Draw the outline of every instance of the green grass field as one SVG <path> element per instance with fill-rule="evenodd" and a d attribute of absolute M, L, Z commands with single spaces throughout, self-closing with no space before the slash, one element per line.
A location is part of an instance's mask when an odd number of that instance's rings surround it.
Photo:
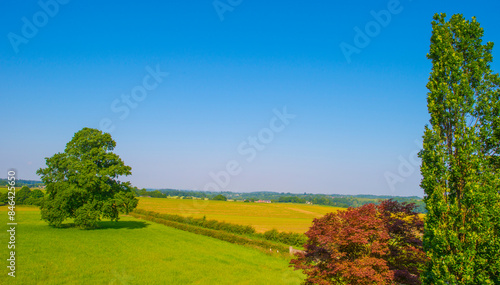
<path fill-rule="evenodd" d="M 205 216 L 209 219 L 244 225 L 253 225 L 258 232 L 264 232 L 274 228 L 280 231 L 303 233 L 308 230 L 314 218 L 318 218 L 323 216 L 327 213 L 343 209 L 328 206 L 297 204 L 279 203 L 268 204 L 262 203 L 250 203 L 222 201 L 181 199 L 151 198 L 141 198 L 137 208 L 162 213 L 175 214 L 185 216 L 201 217 Z"/>
<path fill-rule="evenodd" d="M 254 249 L 232 244 L 215 239 L 178 230 L 161 225 L 129 217 L 122 217 L 119 223 L 105 221 L 100 223 L 100 229 L 88 231 L 71 228 L 55 229 L 40 220 L 40 214 L 37 208 L 18 207 L 16 217 L 16 278 L 8 277 L 7 261 L 9 249 L 7 247 L 9 236 L 7 232 L 7 207 L 3 206 L 0 209 L 0 243 L 2 247 L 0 284 L 299 284 L 303 277 L 301 273 L 288 267 L 288 259 L 281 257 L 268 255 Z M 146 200 L 141 198 L 141 205 Z"/>

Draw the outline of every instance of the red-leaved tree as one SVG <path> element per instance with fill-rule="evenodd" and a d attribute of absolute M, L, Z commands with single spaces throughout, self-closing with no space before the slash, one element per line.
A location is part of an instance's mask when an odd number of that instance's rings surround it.
<path fill-rule="evenodd" d="M 305 253 L 299 254 L 290 263 L 297 269 L 301 269 L 307 276 L 305 284 L 420 284 L 419 275 L 426 258 L 422 248 L 421 236 L 423 231 L 423 221 L 416 212 L 414 204 L 399 203 L 392 200 L 386 200 L 379 205 L 367 204 L 358 208 L 352 208 L 334 213 L 330 213 L 319 219 L 315 219 L 312 226 L 306 234 L 309 239 L 305 247 Z"/>
<path fill-rule="evenodd" d="M 391 199 L 383 202 L 378 206 L 378 209 L 387 231 L 390 236 L 389 247 L 389 255 L 384 257 L 388 264 L 390 270 L 394 272 L 394 281 L 398 284 L 421 284 L 420 277 L 420 273 L 424 270 L 424 265 L 428 260 L 423 248 L 423 238 L 424 224 L 423 220 L 415 210 L 417 206 L 413 203 L 400 203 Z"/>

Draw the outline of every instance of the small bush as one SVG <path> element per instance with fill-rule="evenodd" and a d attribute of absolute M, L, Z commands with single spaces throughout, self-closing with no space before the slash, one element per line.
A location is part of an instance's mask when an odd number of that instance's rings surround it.
<path fill-rule="evenodd" d="M 265 239 L 281 243 L 298 247 L 302 247 L 307 241 L 307 237 L 303 234 L 296 233 L 290 232 L 279 232 L 275 229 L 273 229 L 266 232 L 262 235 Z"/>

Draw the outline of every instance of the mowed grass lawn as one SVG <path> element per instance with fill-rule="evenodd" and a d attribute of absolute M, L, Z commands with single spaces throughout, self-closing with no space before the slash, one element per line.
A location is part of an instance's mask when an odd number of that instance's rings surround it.
<path fill-rule="evenodd" d="M 17 226 L 16 233 L 16 278 L 8 277 L 7 260 L 9 256 L 7 246 L 9 237 L 7 231 L 7 207 L 0 208 L 0 242 L 2 246 L 0 262 L 1 267 L 0 284 L 300 284 L 303 274 L 288 267 L 289 260 L 282 257 L 267 255 L 257 250 L 186 232 L 131 217 L 122 217 L 118 223 L 106 221 L 100 223 L 100 229 L 87 231 L 74 228 L 65 228 L 59 229 L 48 226 L 45 222 L 40 220 L 40 214 L 37 208 L 18 207 L 16 217 Z"/>
<path fill-rule="evenodd" d="M 137 208 L 162 213 L 175 214 L 183 216 L 204 217 L 210 219 L 232 223 L 254 226 L 258 232 L 264 232 L 274 228 L 280 231 L 303 233 L 309 229 L 314 218 L 318 218 L 323 216 L 327 213 L 333 212 L 344 208 L 339 208 L 316 205 L 295 204 L 285 203 L 250 203 L 227 201 L 199 200 L 183 199 L 151 198 L 147 198 L 141 197 Z"/>

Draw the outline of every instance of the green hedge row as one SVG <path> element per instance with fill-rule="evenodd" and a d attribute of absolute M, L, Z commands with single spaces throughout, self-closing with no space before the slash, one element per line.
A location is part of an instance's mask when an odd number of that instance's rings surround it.
<path fill-rule="evenodd" d="M 215 220 L 206 220 L 205 218 L 201 218 L 185 217 L 177 215 L 167 214 L 162 214 L 151 211 L 147 211 L 139 209 L 137 209 L 133 212 L 140 214 L 161 218 L 166 220 L 173 221 L 180 223 L 192 225 L 209 229 L 220 230 L 236 234 L 243 235 L 251 235 L 256 233 L 255 229 L 251 226 L 246 226 L 217 221 Z"/>
<path fill-rule="evenodd" d="M 150 216 L 180 223 L 187 224 L 209 229 L 220 230 L 240 235 L 248 235 L 274 242 L 277 242 L 297 247 L 302 247 L 307 242 L 307 238 L 304 234 L 289 232 L 279 232 L 275 229 L 268 231 L 263 234 L 257 233 L 255 229 L 251 226 L 246 226 L 217 221 L 215 220 L 207 220 L 204 218 L 185 217 L 171 214 L 162 214 L 151 211 L 147 211 L 140 209 L 135 209 L 134 212 L 140 214 Z"/>
<path fill-rule="evenodd" d="M 306 235 L 298 233 L 288 232 L 280 232 L 275 229 L 271 229 L 273 230 L 266 231 L 264 234 L 260 234 L 267 240 L 277 242 L 297 247 L 301 247 L 306 243 L 308 239 Z"/>
<path fill-rule="evenodd" d="M 217 230 L 204 228 L 197 226 L 172 221 L 158 217 L 157 218 L 155 214 L 161 215 L 153 212 L 148 213 L 154 213 L 153 215 L 145 214 L 139 214 L 137 210 L 133 212 L 128 214 L 137 218 L 145 219 L 153 222 L 162 224 L 171 227 L 186 231 L 211 237 L 221 240 L 236 244 L 242 245 L 246 245 L 255 246 L 261 248 L 265 250 L 272 249 L 272 251 L 277 250 L 281 252 L 286 252 L 289 250 L 286 246 L 273 243 L 268 241 L 262 240 L 254 240 L 247 237 L 244 237 L 221 230 Z M 147 211 L 141 211 L 147 213 Z"/>

